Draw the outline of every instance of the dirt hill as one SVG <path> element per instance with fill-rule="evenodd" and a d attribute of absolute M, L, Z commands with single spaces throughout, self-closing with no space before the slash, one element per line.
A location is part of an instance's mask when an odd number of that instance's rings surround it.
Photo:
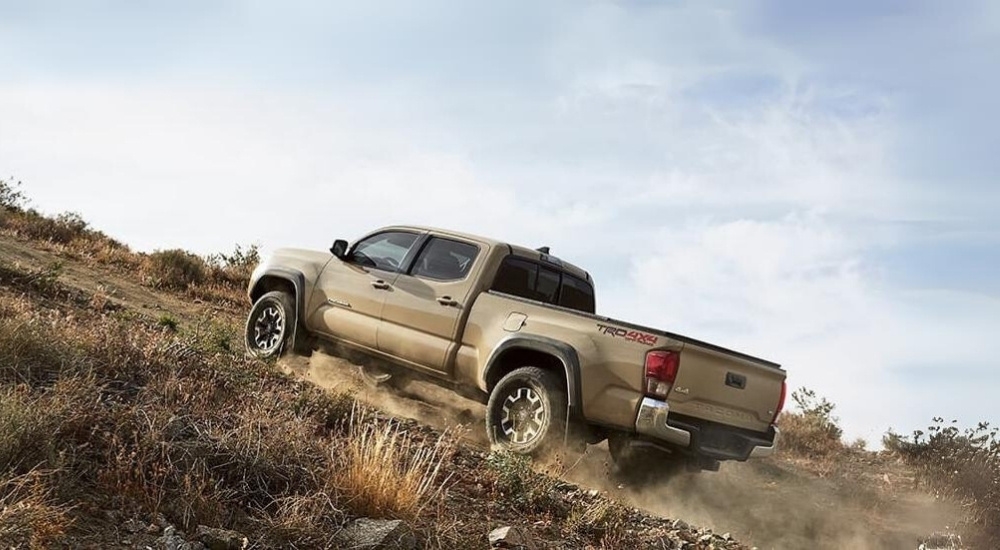
<path fill-rule="evenodd" d="M 776 458 L 739 465 L 726 463 L 720 472 L 621 480 L 611 468 L 605 446 L 531 465 L 517 456 L 489 452 L 482 437 L 482 403 L 460 398 L 426 380 L 396 374 L 386 382 L 349 360 L 318 350 L 311 357 L 290 357 L 274 365 L 244 358 L 240 336 L 246 305 L 241 293 L 245 262 L 207 263 L 178 253 L 166 262 L 167 269 L 193 263 L 201 273 L 174 284 L 190 270 L 165 269 L 163 256 L 136 254 L 83 224 L 64 239 L 29 232 L 23 208 L 0 218 L 0 546 L 46 548 L 200 548 L 217 540 L 209 533 L 214 527 L 231 531 L 234 548 L 324 548 L 350 546 L 346 539 L 369 526 L 358 519 L 400 520 L 404 545 L 427 548 L 489 548 L 488 535 L 495 527 L 515 526 L 539 548 L 918 548 L 922 537 L 959 524 L 965 511 L 935 496 L 897 455 L 841 447 L 835 455 L 787 452 Z"/>

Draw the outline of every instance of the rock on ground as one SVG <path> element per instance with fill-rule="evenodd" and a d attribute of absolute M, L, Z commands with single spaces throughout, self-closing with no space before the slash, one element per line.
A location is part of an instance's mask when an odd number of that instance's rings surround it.
<path fill-rule="evenodd" d="M 408 526 L 400 520 L 380 520 L 368 518 L 361 518 L 352 522 L 338 534 L 338 540 L 345 550 L 412 550 L 417 548 L 416 538 Z"/>

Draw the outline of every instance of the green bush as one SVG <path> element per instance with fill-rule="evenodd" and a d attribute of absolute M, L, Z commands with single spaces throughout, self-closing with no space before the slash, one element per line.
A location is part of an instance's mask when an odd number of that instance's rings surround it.
<path fill-rule="evenodd" d="M 487 458 L 487 466 L 493 481 L 493 491 L 496 497 L 503 500 L 517 509 L 529 513 L 549 508 L 553 500 L 552 491 L 556 482 L 554 478 L 534 472 L 531 467 L 532 459 L 526 456 L 504 451 L 494 451 Z"/>

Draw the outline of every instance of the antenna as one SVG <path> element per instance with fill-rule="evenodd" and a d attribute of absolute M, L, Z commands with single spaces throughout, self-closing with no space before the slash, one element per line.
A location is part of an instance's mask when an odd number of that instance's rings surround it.
<path fill-rule="evenodd" d="M 550 251 L 550 247 L 548 246 L 544 246 L 537 249 L 535 250 L 537 251 L 543 254 L 549 255 Z"/>

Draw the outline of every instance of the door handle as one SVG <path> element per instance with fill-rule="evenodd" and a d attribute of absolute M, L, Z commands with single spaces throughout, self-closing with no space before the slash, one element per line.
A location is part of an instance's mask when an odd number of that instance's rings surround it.
<path fill-rule="evenodd" d="M 444 306 L 459 306 L 458 302 L 454 300 L 449 296 L 443 296 L 436 299 L 438 303 Z"/>
<path fill-rule="evenodd" d="M 375 289 L 386 290 L 390 288 L 390 284 L 383 280 L 379 279 L 378 280 L 372 281 L 371 284 Z"/>

